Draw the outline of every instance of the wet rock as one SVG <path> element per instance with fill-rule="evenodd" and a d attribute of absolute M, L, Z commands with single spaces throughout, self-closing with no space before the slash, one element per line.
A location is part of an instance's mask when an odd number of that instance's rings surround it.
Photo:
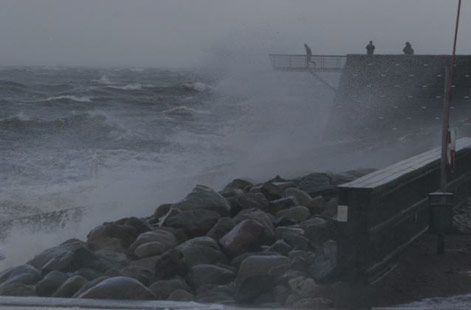
<path fill-rule="evenodd" d="M 182 252 L 176 249 L 173 249 L 168 251 L 159 257 L 156 262 L 155 267 L 155 279 L 162 280 L 171 278 L 177 275 L 186 275 L 187 268 L 183 260 L 183 256 Z"/>
<path fill-rule="evenodd" d="M 304 235 L 294 231 L 288 231 L 282 233 L 282 239 L 287 243 L 293 248 L 297 250 L 302 250 L 307 251 L 311 250 L 311 246 L 309 241 Z"/>
<path fill-rule="evenodd" d="M 335 230 L 332 222 L 326 219 L 318 217 L 314 217 L 303 222 L 300 226 L 304 231 L 304 235 L 310 240 L 311 244 L 316 245 L 316 246 L 320 245 L 325 241 L 331 238 L 335 237 Z"/>
<path fill-rule="evenodd" d="M 160 242 L 156 241 L 152 241 L 154 242 L 149 242 L 142 244 L 135 249 L 134 253 L 137 257 L 141 258 L 159 255 L 167 251 L 168 249 L 165 245 Z"/>
<path fill-rule="evenodd" d="M 318 215 L 324 213 L 324 212 L 326 209 L 326 205 L 324 200 L 322 196 L 317 196 L 309 201 L 306 206 L 310 211 L 312 215 Z"/>
<path fill-rule="evenodd" d="M 250 256 L 281 256 L 281 254 L 277 252 L 273 252 L 266 250 L 265 251 L 259 252 L 247 252 L 240 255 L 234 258 L 233 259 L 231 262 L 231 266 L 236 267 L 234 268 L 239 269 L 240 265 L 244 260 Z"/>
<path fill-rule="evenodd" d="M 127 267 L 134 267 L 149 271 L 153 273 L 157 262 L 160 258 L 162 256 L 158 255 L 157 256 L 153 256 L 131 261 Z"/>
<path fill-rule="evenodd" d="M 293 197 L 285 197 L 276 200 L 270 201 L 270 205 L 268 210 L 271 214 L 275 214 L 282 210 L 290 208 L 295 206 L 299 204 L 298 203 L 297 200 Z"/>
<path fill-rule="evenodd" d="M 134 254 L 138 257 L 142 258 L 143 257 L 158 255 L 174 247 L 177 242 L 175 236 L 170 232 L 166 230 L 162 229 L 156 229 L 158 230 L 143 233 L 139 235 L 129 248 L 129 252 Z M 136 253 L 137 248 L 143 245 L 152 242 L 156 242 L 160 244 L 160 247 L 154 246 L 152 250 L 148 247 L 144 247 L 139 250 L 139 253 Z M 153 251 L 160 250 L 160 252 L 153 254 Z"/>
<path fill-rule="evenodd" d="M 308 208 L 303 206 L 296 206 L 288 209 L 282 210 L 277 213 L 277 216 L 281 217 L 285 217 L 291 219 L 296 222 L 299 223 L 304 221 L 309 218 L 311 214 Z"/>
<path fill-rule="evenodd" d="M 183 289 L 178 289 L 174 291 L 173 291 L 168 298 L 168 300 L 175 301 L 193 301 L 194 299 L 194 298 L 193 294 L 192 294 L 187 291 Z"/>
<path fill-rule="evenodd" d="M 228 217 L 223 217 L 225 218 L 220 218 L 218 221 L 208 233 L 207 236 L 212 238 L 217 241 L 234 228 L 235 224 L 234 220 L 233 219 Z"/>
<path fill-rule="evenodd" d="M 298 223 L 293 220 L 285 217 L 276 217 L 274 221 L 274 223 L 275 227 L 284 226 L 292 226 L 297 224 Z"/>
<path fill-rule="evenodd" d="M 165 280 L 160 280 L 153 283 L 149 288 L 158 300 L 164 300 L 168 299 L 168 298 L 173 291 L 180 289 L 190 292 L 191 290 L 187 283 L 182 279 L 180 278 L 173 278 L 175 279 Z"/>
<path fill-rule="evenodd" d="M 314 260 L 315 257 L 313 253 L 299 250 L 294 250 L 289 253 L 289 256 L 291 264 L 291 269 L 305 273 L 307 273 L 308 269 L 310 265 Z"/>
<path fill-rule="evenodd" d="M 265 182 L 261 188 L 261 192 L 270 200 L 274 200 L 282 198 L 285 190 L 288 188 L 292 187 L 296 187 L 296 184 L 292 182 Z"/>
<path fill-rule="evenodd" d="M 304 235 L 304 230 L 297 225 L 298 226 L 292 226 L 288 227 L 282 226 L 284 227 L 277 227 L 275 230 L 275 235 L 277 239 L 282 239 L 284 233 L 292 233 L 302 235 Z"/>
<path fill-rule="evenodd" d="M 289 286 L 292 292 L 298 296 L 302 298 L 316 297 L 320 297 L 321 293 L 319 287 L 314 280 L 314 279 L 301 276 L 292 279 L 288 281 Z"/>
<path fill-rule="evenodd" d="M 296 200 L 299 205 L 307 207 L 307 206 L 310 202 L 312 198 L 309 194 L 297 188 L 293 187 L 285 190 L 284 195 L 286 197 L 292 197 Z"/>
<path fill-rule="evenodd" d="M 0 273 L 0 285 L 12 283 L 19 283 L 28 285 L 29 284 L 34 284 L 40 280 L 41 276 L 39 271 L 31 265 L 27 264 L 23 264 L 15 267 L 12 267 Z"/>
<path fill-rule="evenodd" d="M 324 243 L 322 247 L 322 252 L 317 255 L 316 256 L 313 262 L 309 267 L 309 273 L 316 282 L 321 283 L 326 283 L 331 281 L 335 279 L 336 274 L 337 260 L 337 245 L 335 241 L 329 240 Z"/>
<path fill-rule="evenodd" d="M 253 182 L 250 181 L 246 179 L 235 179 L 232 181 L 224 187 L 224 191 L 232 189 L 239 189 L 245 191 L 249 191 L 252 186 L 254 185 Z"/>
<path fill-rule="evenodd" d="M 207 210 L 212 211 L 217 213 L 222 217 L 230 215 L 230 206 L 224 197 L 210 188 L 202 185 L 197 185 L 192 191 L 185 199 L 178 203 L 174 205 L 174 208 L 184 211 L 193 210 Z"/>
<path fill-rule="evenodd" d="M 298 185 L 299 188 L 310 195 L 311 197 L 315 197 L 324 193 L 335 192 L 335 186 L 331 182 L 329 175 L 322 173 L 313 173 L 306 176 L 301 179 Z"/>
<path fill-rule="evenodd" d="M 264 211 L 268 211 L 270 207 L 270 203 L 262 193 L 245 193 L 228 198 L 231 208 L 231 216 L 236 216 L 240 211 L 248 209 L 259 209 Z"/>
<path fill-rule="evenodd" d="M 317 297 L 319 298 L 301 298 L 301 299 L 295 294 L 291 294 L 288 298 L 285 304 L 286 306 L 296 308 L 319 309 L 330 309 L 333 305 L 332 301 L 328 299 Z"/>
<path fill-rule="evenodd" d="M 103 275 L 101 273 L 96 271 L 89 268 L 81 268 L 76 271 L 72 273 L 72 276 L 80 276 L 90 281 L 94 280 L 98 278 Z"/>
<path fill-rule="evenodd" d="M 266 292 L 270 292 L 276 284 L 276 278 L 286 272 L 289 268 L 289 258 L 282 256 L 250 256 L 244 260 L 241 265 L 235 282 L 237 290 L 236 299 L 238 302 L 245 303 L 255 300 L 259 296 Z"/>
<path fill-rule="evenodd" d="M 100 283 L 105 280 L 111 278 L 108 276 L 102 276 L 95 279 L 84 284 L 72 297 L 72 298 L 76 298 L 86 291 Z"/>
<path fill-rule="evenodd" d="M 66 274 L 62 272 L 58 271 L 51 271 L 40 281 L 37 283 L 35 288 L 38 296 L 47 297 L 51 296 L 67 279 L 68 278 Z"/>
<path fill-rule="evenodd" d="M 219 241 L 225 253 L 233 257 L 237 256 L 247 251 L 256 249 L 262 244 L 264 235 L 264 227 L 259 222 L 250 219 L 246 219 L 237 225 L 228 233 L 223 237 Z"/>
<path fill-rule="evenodd" d="M 267 249 L 267 251 L 280 253 L 281 254 L 285 256 L 286 256 L 292 251 L 292 247 L 289 244 L 282 240 L 277 240 L 274 244 Z"/>
<path fill-rule="evenodd" d="M 196 301 L 203 303 L 225 304 L 226 305 L 235 304 L 235 299 L 232 297 L 234 293 L 232 287 L 227 285 L 221 285 L 223 286 L 218 286 L 204 287 L 198 291 L 197 298 L 196 296 Z"/>
<path fill-rule="evenodd" d="M 139 234 L 139 231 L 135 228 L 131 226 L 121 224 L 111 223 L 106 223 L 101 225 L 90 231 L 87 237 L 87 244 L 91 249 L 95 251 L 100 250 L 106 250 L 118 252 L 123 252 L 132 244 Z"/>
<path fill-rule="evenodd" d="M 33 285 L 29 285 L 19 282 L 8 282 L 1 285 L 0 286 L 0 296 L 11 296 L 20 297 L 37 296 Z"/>
<path fill-rule="evenodd" d="M 91 288 L 81 294 L 78 298 L 105 299 L 134 300 L 151 300 L 155 298 L 151 291 L 143 285 L 137 280 L 125 277 L 115 277 L 104 280 L 98 284 Z"/>
<path fill-rule="evenodd" d="M 154 213 L 153 217 L 157 219 L 161 218 L 167 214 L 170 210 L 172 208 L 172 204 L 163 204 L 159 206 L 158 206 L 154 212 Z"/>
<path fill-rule="evenodd" d="M 128 266 L 118 271 L 120 272 L 114 276 L 122 276 L 135 279 L 137 280 L 146 286 L 147 286 L 152 282 L 154 277 L 154 273 L 153 270 L 150 270 L 146 268 L 137 266 L 133 265 L 135 266 Z"/>
<path fill-rule="evenodd" d="M 129 217 L 131 218 L 127 218 L 125 224 L 127 226 L 134 227 L 138 232 L 140 234 L 147 232 L 152 230 L 152 229 L 148 223 L 147 224 L 146 220 L 135 217 Z"/>
<path fill-rule="evenodd" d="M 202 209 L 197 209 L 193 210 L 187 210 L 168 216 L 165 220 L 163 224 L 165 226 L 183 230 L 187 236 L 191 237 L 195 237 L 200 236 L 207 234 L 210 229 L 216 224 L 220 217 L 218 213 L 210 210 Z"/>
<path fill-rule="evenodd" d="M 56 291 L 52 296 L 52 297 L 63 298 L 67 298 L 71 297 L 83 287 L 88 281 L 84 277 L 80 276 L 73 276 L 69 278 L 56 290 Z"/>
<path fill-rule="evenodd" d="M 200 264 L 192 267 L 190 273 L 189 278 L 192 285 L 197 288 L 206 285 L 221 285 L 226 284 L 230 282 L 235 278 L 235 274 L 233 271 L 226 268 L 208 264 Z"/>
<path fill-rule="evenodd" d="M 263 239 L 264 243 L 271 243 L 274 239 L 275 233 L 275 229 L 273 223 L 275 218 L 270 214 L 269 214 L 257 209 L 248 209 L 240 212 L 234 219 L 235 223 L 238 224 L 247 219 L 253 220 L 259 223 L 263 226 Z"/>
<path fill-rule="evenodd" d="M 177 248 L 182 254 L 182 262 L 188 267 L 190 267 L 201 264 L 209 264 L 226 263 L 227 259 L 221 251 L 219 246 L 215 240 L 209 237 L 204 236 L 191 239 L 178 246 Z"/>

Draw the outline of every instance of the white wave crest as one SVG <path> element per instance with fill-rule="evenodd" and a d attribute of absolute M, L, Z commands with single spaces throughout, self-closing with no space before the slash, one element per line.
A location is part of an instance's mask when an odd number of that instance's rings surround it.
<path fill-rule="evenodd" d="M 88 97 L 80 97 L 69 95 L 64 95 L 62 96 L 49 97 L 44 101 L 54 101 L 64 99 L 66 99 L 78 102 L 85 102 L 89 103 L 92 102 L 92 98 Z"/>
<path fill-rule="evenodd" d="M 106 75 L 104 75 L 98 80 L 94 80 L 97 82 L 101 84 L 107 85 L 111 85 L 112 83 Z"/>
<path fill-rule="evenodd" d="M 124 86 L 110 86 L 110 88 L 125 90 L 142 90 L 143 86 L 143 85 L 138 83 L 134 83 L 132 84 L 128 84 Z"/>
<path fill-rule="evenodd" d="M 194 82 L 192 83 L 187 83 L 183 84 L 183 87 L 198 92 L 207 92 L 211 91 L 211 87 L 208 85 L 204 83 L 200 82 Z"/>

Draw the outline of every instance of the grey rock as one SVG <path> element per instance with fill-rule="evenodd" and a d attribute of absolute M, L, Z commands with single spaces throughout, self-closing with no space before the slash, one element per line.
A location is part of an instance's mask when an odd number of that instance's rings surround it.
<path fill-rule="evenodd" d="M 67 279 L 68 278 L 66 274 L 62 272 L 58 271 L 51 271 L 40 281 L 37 283 L 35 288 L 38 296 L 47 297 L 51 296 Z"/>
<path fill-rule="evenodd" d="M 272 252 L 265 250 L 266 251 L 256 252 L 247 252 L 240 255 L 232 259 L 231 263 L 231 267 L 232 266 L 236 268 L 239 269 L 240 265 L 244 260 L 250 256 L 279 256 L 283 255 L 277 252 Z"/>
<path fill-rule="evenodd" d="M 88 281 L 84 277 L 80 276 L 73 276 L 69 278 L 56 290 L 56 291 L 52 296 L 52 297 L 63 298 L 67 298 L 71 297 L 83 287 Z"/>
<path fill-rule="evenodd" d="M 191 237 L 195 237 L 200 236 L 207 234 L 210 229 L 215 225 L 221 216 L 216 212 L 209 210 L 203 209 L 185 210 L 188 208 L 185 208 L 184 211 L 170 215 L 166 218 L 163 224 L 165 226 L 183 230 L 187 236 Z"/>
<path fill-rule="evenodd" d="M 189 267 L 200 264 L 209 264 L 226 263 L 227 259 L 221 251 L 219 246 L 214 239 L 205 236 L 191 239 L 183 243 L 176 248 L 181 252 L 183 257 L 182 260 L 185 265 Z"/>
<path fill-rule="evenodd" d="M 76 272 L 71 273 L 71 276 L 80 276 L 86 279 L 88 280 L 86 281 L 92 281 L 102 276 L 102 273 L 101 273 L 89 268 L 81 268 L 75 271 Z"/>
<path fill-rule="evenodd" d="M 286 197 L 292 197 L 297 201 L 299 205 L 304 206 L 306 207 L 310 202 L 312 198 L 309 194 L 297 188 L 293 187 L 285 190 L 284 195 Z"/>
<path fill-rule="evenodd" d="M 174 291 L 173 291 L 168 298 L 168 300 L 177 301 L 193 301 L 194 299 L 194 298 L 193 294 L 192 294 L 187 291 L 183 289 L 178 289 Z"/>
<path fill-rule="evenodd" d="M 105 299 L 134 300 L 151 300 L 155 298 L 151 291 L 143 285 L 138 281 L 134 279 L 125 277 L 115 277 L 104 280 L 98 284 L 91 288 L 81 294 L 78 298 Z"/>
<path fill-rule="evenodd" d="M 190 293 L 191 289 L 188 285 L 183 279 L 179 278 L 175 278 L 167 280 L 160 280 L 153 283 L 149 288 L 155 296 L 156 299 L 161 300 L 167 300 L 172 292 L 176 290 L 181 289 Z"/>
<path fill-rule="evenodd" d="M 37 296 L 33 285 L 29 285 L 19 282 L 8 282 L 1 285 L 0 286 L 0 296 L 9 296 L 22 297 Z"/>
<path fill-rule="evenodd" d="M 307 251 L 311 250 L 311 246 L 309 240 L 303 235 L 296 232 L 284 232 L 282 235 L 282 239 L 287 243 L 294 249 Z"/>
<path fill-rule="evenodd" d="M 292 182 L 265 182 L 261 188 L 261 192 L 270 200 L 275 200 L 283 197 L 284 191 L 288 188 L 292 187 L 296 187 L 296 184 Z"/>
<path fill-rule="evenodd" d="M 335 191 L 335 187 L 332 183 L 331 179 L 328 174 L 320 173 L 313 173 L 306 176 L 301 179 L 298 185 L 300 189 L 307 193 L 312 197 L 315 197 L 321 194 L 330 192 Z"/>
<path fill-rule="evenodd" d="M 132 244 L 139 234 L 139 231 L 135 228 L 131 226 L 118 224 L 114 223 L 106 223 L 91 230 L 87 236 L 87 244 L 93 251 L 100 250 L 106 250 L 119 252 L 123 252 Z"/>
<path fill-rule="evenodd" d="M 309 267 L 309 273 L 316 282 L 321 283 L 327 283 L 334 280 L 336 275 L 337 259 L 337 245 L 335 241 L 329 240 L 324 243 L 322 247 L 322 252 L 317 255 L 316 256 L 313 262 Z"/>
<path fill-rule="evenodd" d="M 312 215 L 318 215 L 324 213 L 326 209 L 326 204 L 322 196 L 317 196 L 309 201 L 309 203 L 305 205 L 310 211 Z"/>
<path fill-rule="evenodd" d="M 231 208 L 231 216 L 236 216 L 240 211 L 248 209 L 259 209 L 265 211 L 269 211 L 270 207 L 270 201 L 266 199 L 266 197 L 261 193 L 245 193 L 233 196 L 228 198 Z"/>
<path fill-rule="evenodd" d="M 282 255 L 287 256 L 292 250 L 293 249 L 289 244 L 282 240 L 277 240 L 276 242 L 267 249 L 267 251 L 272 252 L 276 252 L 281 254 Z"/>
<path fill-rule="evenodd" d="M 151 226 L 149 225 L 145 219 L 141 219 L 136 217 L 129 217 L 131 218 L 126 218 L 125 225 L 128 226 L 134 227 L 138 232 L 140 234 L 147 232 L 152 230 Z"/>
<path fill-rule="evenodd" d="M 197 288 L 206 285 L 221 285 L 226 284 L 230 282 L 235 279 L 235 274 L 233 271 L 226 268 L 208 264 L 200 264 L 192 267 L 190 273 L 189 278 L 192 285 Z"/>
<path fill-rule="evenodd" d="M 248 209 L 240 212 L 234 219 L 235 223 L 238 224 L 247 219 L 253 220 L 260 223 L 263 227 L 263 238 L 265 243 L 271 243 L 274 239 L 275 233 L 275 229 L 273 224 L 274 220 L 274 216 L 273 216 L 258 209 Z"/>
<path fill-rule="evenodd" d="M 135 255 L 140 258 L 154 256 L 159 255 L 167 251 L 168 249 L 165 245 L 160 242 L 156 241 L 152 241 L 154 242 L 149 242 L 142 244 L 135 249 L 134 253 Z"/>
<path fill-rule="evenodd" d="M 290 294 L 290 290 L 287 286 L 283 285 L 278 285 L 273 289 L 273 293 L 275 301 L 280 305 L 284 305 L 287 299 Z"/>
<path fill-rule="evenodd" d="M 308 269 L 310 265 L 314 260 L 315 256 L 312 252 L 308 252 L 299 250 L 294 250 L 289 253 L 289 256 L 291 264 L 291 269 L 299 271 L 305 273 L 307 273 Z"/>
<path fill-rule="evenodd" d="M 76 298 L 86 291 L 100 283 L 105 280 L 111 278 L 108 276 L 102 276 L 95 279 L 84 284 L 72 297 L 72 298 Z"/>
<path fill-rule="evenodd" d="M 154 212 L 154 218 L 158 219 L 163 217 L 164 216 L 169 212 L 172 207 L 172 204 L 163 204 L 159 206 L 158 206 Z"/>
<path fill-rule="evenodd" d="M 160 254 L 174 247 L 177 242 L 175 236 L 170 232 L 166 230 L 162 229 L 157 229 L 154 231 L 146 232 L 139 235 L 129 248 L 129 252 L 135 254 L 139 257 L 146 257 L 144 256 L 140 256 L 135 252 L 138 247 L 144 244 L 151 242 L 156 242 L 160 243 L 162 252 L 154 255 Z M 150 254 L 148 256 L 154 256 L 150 253 L 145 253 L 144 249 L 141 249 L 140 254 Z"/>
<path fill-rule="evenodd" d="M 146 270 L 153 273 L 154 272 L 157 261 L 160 259 L 161 255 L 156 255 L 158 256 L 154 256 L 143 258 L 130 262 L 128 266 L 126 267 L 134 267 L 139 268 L 143 270 Z"/>
<path fill-rule="evenodd" d="M 245 252 L 258 248 L 262 244 L 264 235 L 264 227 L 258 222 L 250 219 L 246 219 L 237 225 L 228 233 L 220 239 L 220 243 L 225 253 L 233 257 L 237 256 Z"/>
<path fill-rule="evenodd" d="M 134 265 L 135 266 L 128 266 L 120 270 L 118 274 L 114 275 L 115 276 L 122 276 L 135 279 L 137 280 L 146 286 L 147 286 L 153 281 L 154 277 L 154 271 L 152 270 L 148 270 L 147 268 Z"/>
<path fill-rule="evenodd" d="M 309 218 L 311 214 L 308 208 L 303 206 L 296 206 L 288 209 L 282 210 L 277 213 L 277 216 L 281 217 L 285 217 L 291 219 L 296 222 L 299 223 L 304 221 Z"/>
<path fill-rule="evenodd" d="M 318 284 L 311 278 L 301 276 L 292 279 L 288 281 L 289 286 L 292 292 L 300 297 L 304 298 L 321 297 L 321 292 Z"/>
<path fill-rule="evenodd" d="M 212 211 L 217 213 L 222 217 L 230 215 L 230 206 L 224 197 L 210 188 L 202 185 L 197 185 L 187 197 L 182 201 L 174 205 L 174 208 L 179 209 L 183 211 L 194 210 L 200 209 Z"/>
<path fill-rule="evenodd" d="M 318 217 L 314 217 L 305 221 L 301 224 L 301 228 L 305 231 L 304 235 L 310 240 L 311 244 L 318 246 L 327 240 L 331 238 L 335 238 L 336 233 L 335 228 L 332 222 L 326 219 Z"/>
<path fill-rule="evenodd" d="M 249 191 L 250 189 L 254 184 L 250 180 L 244 179 L 235 179 L 232 181 L 224 187 L 224 191 L 232 189 L 239 189 L 245 191 Z"/>
<path fill-rule="evenodd" d="M 212 238 L 217 241 L 234 228 L 235 224 L 234 220 L 233 219 L 228 217 L 223 217 L 225 218 L 220 218 L 218 221 L 208 233 L 207 236 Z"/>
<path fill-rule="evenodd" d="M 304 235 L 304 230 L 297 225 L 296 226 L 292 226 L 286 227 L 288 226 L 277 227 L 275 230 L 275 235 L 277 239 L 282 239 L 284 233 L 292 233 L 302 235 Z"/>
<path fill-rule="evenodd" d="M 298 204 L 297 200 L 293 197 L 289 196 L 291 197 L 284 197 L 276 200 L 270 201 L 270 203 L 268 211 L 269 212 L 274 215 L 275 214 L 282 210 L 298 205 Z"/>
<path fill-rule="evenodd" d="M 31 265 L 27 264 L 23 264 L 15 267 L 12 267 L 0 273 L 0 285 L 8 284 L 13 283 L 19 283 L 28 285 L 29 284 L 34 284 L 40 280 L 41 276 L 39 271 Z"/>
<path fill-rule="evenodd" d="M 244 303 L 254 301 L 259 296 L 272 290 L 276 284 L 276 278 L 286 272 L 289 268 L 289 258 L 282 256 L 248 256 L 242 263 L 235 281 L 237 290 L 236 295 L 236 301 Z"/>
<path fill-rule="evenodd" d="M 225 285 L 220 286 L 213 286 L 208 288 L 204 287 L 203 289 L 199 290 L 197 295 L 196 300 L 201 303 L 206 303 L 223 304 L 228 305 L 235 304 L 235 300 L 233 296 L 234 290 L 231 286 Z"/>
<path fill-rule="evenodd" d="M 291 294 L 287 299 L 285 306 L 296 308 L 319 309 L 331 309 L 333 304 L 331 300 L 324 298 L 319 297 L 315 298 L 299 298 L 299 296 L 295 294 Z"/>
<path fill-rule="evenodd" d="M 187 266 L 185 264 L 183 260 L 183 256 L 182 252 L 176 249 L 173 249 L 168 251 L 162 255 L 158 258 L 155 264 L 155 271 L 154 275 L 156 280 L 162 280 L 171 278 L 177 275 L 182 275 L 186 274 L 187 270 Z"/>

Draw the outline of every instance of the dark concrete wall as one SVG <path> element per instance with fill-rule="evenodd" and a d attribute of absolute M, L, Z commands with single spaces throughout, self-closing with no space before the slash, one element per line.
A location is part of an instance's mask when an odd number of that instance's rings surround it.
<path fill-rule="evenodd" d="M 348 55 L 346 64 L 339 85 L 329 123 L 329 133 L 336 135 L 367 135 L 381 133 L 398 133 L 402 134 L 412 131 L 441 125 L 442 119 L 443 96 L 445 79 L 445 68 L 449 66 L 451 57 L 443 55 L 372 55 Z M 456 67 L 453 79 L 453 88 L 451 108 L 452 116 L 456 121 L 471 118 L 471 56 L 458 56 L 456 60 Z"/>

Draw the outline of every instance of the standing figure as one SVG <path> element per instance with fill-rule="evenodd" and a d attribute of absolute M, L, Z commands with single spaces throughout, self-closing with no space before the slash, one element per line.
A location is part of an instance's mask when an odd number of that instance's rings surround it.
<path fill-rule="evenodd" d="M 306 52 L 306 65 L 308 68 L 310 63 L 311 63 L 315 65 L 317 64 L 313 61 L 312 60 L 312 51 L 310 47 L 305 43 L 304 45 Z"/>
<path fill-rule="evenodd" d="M 367 51 L 367 55 L 372 55 L 374 54 L 375 46 L 374 46 L 372 41 L 369 41 L 369 44 L 365 47 Z"/>
<path fill-rule="evenodd" d="M 406 46 L 403 49 L 403 53 L 406 55 L 414 55 L 414 50 L 409 42 L 406 42 Z"/>

